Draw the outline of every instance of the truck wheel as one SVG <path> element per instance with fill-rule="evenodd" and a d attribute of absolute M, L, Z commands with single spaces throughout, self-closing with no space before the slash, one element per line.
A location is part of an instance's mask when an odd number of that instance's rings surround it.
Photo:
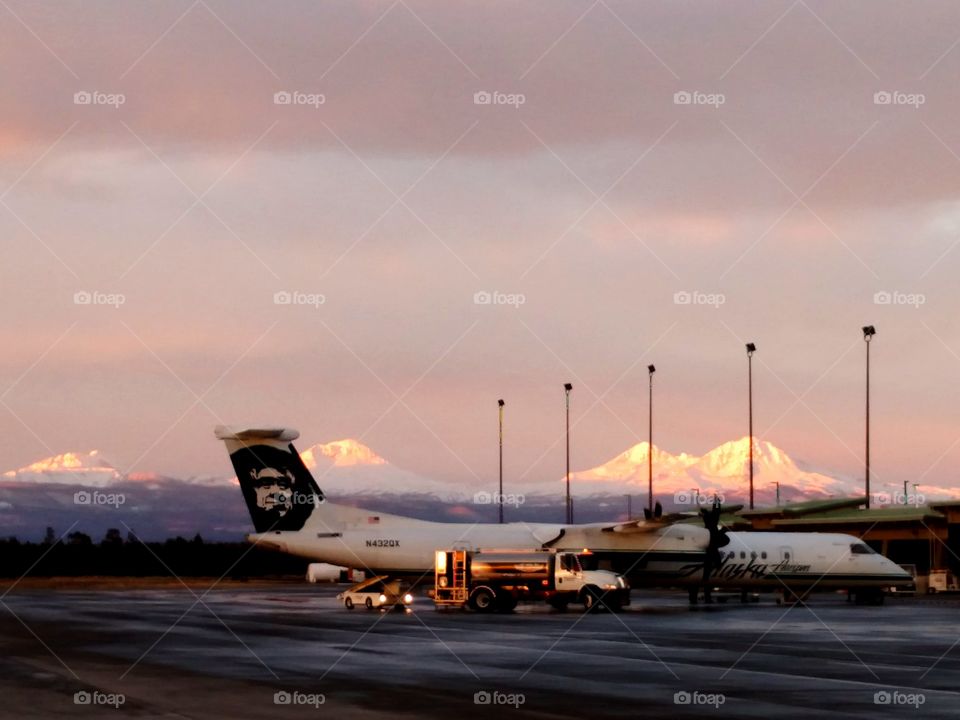
<path fill-rule="evenodd" d="M 495 609 L 496 603 L 496 596 L 489 588 L 481 587 L 474 591 L 470 598 L 469 602 L 472 609 L 478 612 L 491 612 Z"/>
<path fill-rule="evenodd" d="M 585 611 L 589 612 L 594 611 L 602 607 L 601 593 L 598 587 L 590 585 L 583 589 L 582 596 L 582 600 Z"/>
<path fill-rule="evenodd" d="M 354 608 L 354 604 L 353 600 L 349 597 L 347 597 L 344 601 L 344 605 L 347 610 L 353 610 Z"/>
<path fill-rule="evenodd" d="M 565 599 L 557 597 L 553 597 L 547 602 L 551 607 L 559 611 L 564 612 L 568 609 L 568 601 Z"/>
<path fill-rule="evenodd" d="M 368 597 L 365 600 L 365 606 L 367 610 L 372 610 L 373 608 L 373 603 L 372 598 Z"/>

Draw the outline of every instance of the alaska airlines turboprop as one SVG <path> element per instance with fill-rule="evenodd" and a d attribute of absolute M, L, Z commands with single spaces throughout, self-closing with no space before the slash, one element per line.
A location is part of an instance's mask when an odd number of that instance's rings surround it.
<path fill-rule="evenodd" d="M 294 428 L 217 425 L 214 435 L 225 442 L 255 529 L 246 539 L 260 546 L 318 561 L 394 576 L 425 576 L 431 572 L 437 548 L 478 550 L 500 548 L 538 548 L 574 551 L 588 549 L 597 561 L 628 577 L 633 586 L 668 585 L 695 588 L 761 589 L 787 591 L 800 597 L 811 590 L 848 589 L 860 599 L 877 600 L 882 588 L 912 583 L 911 575 L 855 537 L 842 534 L 765 532 L 731 532 L 719 525 L 720 507 L 701 511 L 704 526 L 674 521 L 681 515 L 620 522 L 572 525 L 533 523 L 451 523 L 427 521 L 329 503 L 291 442 L 300 436 Z"/>

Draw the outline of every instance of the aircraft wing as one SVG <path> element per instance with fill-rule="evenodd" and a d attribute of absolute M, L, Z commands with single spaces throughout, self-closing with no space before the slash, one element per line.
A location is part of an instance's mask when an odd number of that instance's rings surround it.
<path fill-rule="evenodd" d="M 656 520 L 637 519 L 618 523 L 597 523 L 575 526 L 579 529 L 594 529 L 606 532 L 634 534 L 655 533 L 677 522 L 697 517 L 696 513 L 672 513 L 662 516 Z"/>
<path fill-rule="evenodd" d="M 631 520 L 627 522 L 610 525 L 606 525 L 600 528 L 604 532 L 629 533 L 652 533 L 657 532 L 681 520 L 688 520 L 691 516 L 680 513 L 675 513 L 675 517 L 671 515 L 665 515 L 658 520 L 649 521 L 647 520 Z"/>

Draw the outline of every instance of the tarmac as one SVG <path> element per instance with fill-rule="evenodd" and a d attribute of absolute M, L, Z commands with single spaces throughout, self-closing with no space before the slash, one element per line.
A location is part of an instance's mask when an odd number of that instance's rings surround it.
<path fill-rule="evenodd" d="M 945 597 L 893 598 L 881 607 L 854 606 L 838 595 L 817 595 L 809 605 L 777 606 L 769 595 L 757 602 L 688 606 L 686 593 L 634 590 L 632 607 L 620 614 L 561 613 L 539 605 L 523 606 L 510 615 L 489 615 L 435 610 L 429 598 L 417 597 L 410 612 L 348 611 L 335 599 L 344 586 L 237 584 L 209 589 L 196 582 L 185 586 L 52 589 L 20 586 L 0 596 L 0 718 L 237 718 L 336 717 L 523 718 L 640 717 L 794 718 L 957 717 L 960 696 L 960 600 Z"/>

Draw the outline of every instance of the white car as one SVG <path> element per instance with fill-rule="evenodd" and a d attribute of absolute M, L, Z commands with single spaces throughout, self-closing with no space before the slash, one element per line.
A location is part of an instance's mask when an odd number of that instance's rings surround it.
<path fill-rule="evenodd" d="M 385 576 L 377 576 L 369 579 L 352 587 L 338 595 L 337 599 L 341 601 L 346 609 L 351 610 L 358 606 L 362 606 L 369 610 L 378 609 L 391 609 L 395 608 L 404 609 L 410 606 L 413 601 L 413 595 L 401 589 L 399 581 L 389 579 Z"/>

